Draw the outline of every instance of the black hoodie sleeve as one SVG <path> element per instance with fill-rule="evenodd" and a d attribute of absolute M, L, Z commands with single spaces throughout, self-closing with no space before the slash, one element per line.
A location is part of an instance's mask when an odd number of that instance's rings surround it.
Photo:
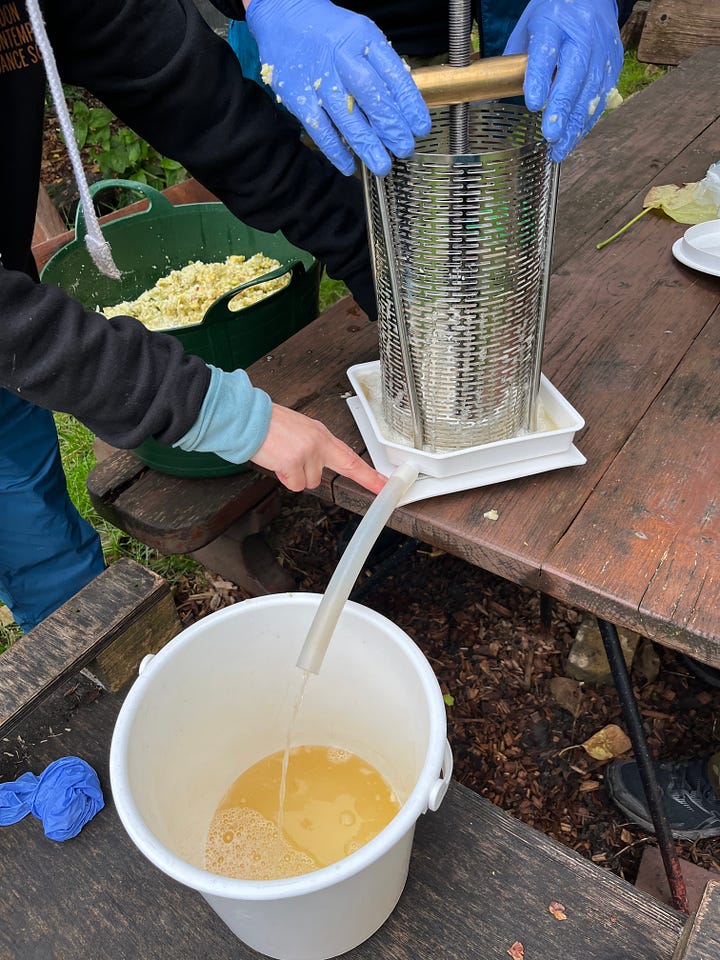
<path fill-rule="evenodd" d="M 265 93 L 243 77 L 233 52 L 206 24 L 190 0 L 45 0 L 42 8 L 63 81 L 86 87 L 161 152 L 178 160 L 247 224 L 266 231 L 283 230 L 288 239 L 326 263 L 330 274 L 346 282 L 360 305 L 374 316 L 375 306 L 360 184 L 337 173 L 323 157 L 299 144 L 297 129 L 276 110 Z M 209 384 L 209 371 L 202 359 L 186 356 L 175 337 L 149 331 L 129 316 L 109 320 L 84 308 L 64 292 L 7 265 L 0 268 L 0 300 L 3 310 L 0 344 L 0 385 L 43 407 L 71 413 L 103 439 L 119 447 L 133 447 L 149 436 L 172 444 L 194 424 Z"/>
<path fill-rule="evenodd" d="M 213 33 L 190 0 L 60 0 L 45 3 L 46 20 L 63 80 L 86 87 L 160 152 L 180 162 L 199 181 L 221 199 L 236 216 L 253 227 L 267 231 L 282 230 L 288 239 L 324 262 L 331 276 L 346 282 L 361 306 L 373 316 L 375 308 L 361 185 L 355 178 L 344 177 L 320 154 L 300 144 L 297 124 L 283 115 L 257 85 L 243 77 L 237 59 L 227 43 Z"/>
<path fill-rule="evenodd" d="M 132 448 L 151 435 L 169 444 L 183 436 L 196 420 L 209 383 L 210 370 L 201 359 L 184 354 L 180 341 L 170 335 L 149 332 L 140 322 L 127 316 L 110 319 L 84 309 L 81 304 L 55 286 L 38 283 L 25 273 L 0 268 L 0 301 L 3 305 L 0 345 L 0 385 L 43 407 L 73 414 L 96 434 L 117 447 Z"/>

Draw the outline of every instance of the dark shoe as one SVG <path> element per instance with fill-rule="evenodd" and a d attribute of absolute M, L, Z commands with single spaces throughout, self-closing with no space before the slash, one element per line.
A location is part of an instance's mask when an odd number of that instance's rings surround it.
<path fill-rule="evenodd" d="M 675 838 L 694 840 L 709 837 L 720 836 L 720 797 L 707 777 L 707 760 L 694 760 L 685 762 L 661 762 L 654 765 L 670 829 Z M 608 792 L 615 805 L 630 819 L 651 835 L 655 832 L 636 761 L 613 761 L 605 771 L 605 781 Z"/>

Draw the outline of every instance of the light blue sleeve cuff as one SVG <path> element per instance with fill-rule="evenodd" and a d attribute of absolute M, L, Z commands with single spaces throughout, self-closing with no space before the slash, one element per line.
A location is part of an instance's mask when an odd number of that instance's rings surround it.
<path fill-rule="evenodd" d="M 226 372 L 208 364 L 211 374 L 211 380 L 197 420 L 191 429 L 172 445 L 186 451 L 211 452 L 232 463 L 244 463 L 256 452 L 265 440 L 269 428 L 272 406 L 271 399 L 265 392 L 253 386 L 244 370 Z"/>

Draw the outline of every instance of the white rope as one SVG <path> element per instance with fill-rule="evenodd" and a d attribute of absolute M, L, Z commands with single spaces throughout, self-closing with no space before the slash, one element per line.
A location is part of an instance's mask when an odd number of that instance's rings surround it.
<path fill-rule="evenodd" d="M 72 123 L 66 103 L 54 55 L 40 10 L 38 0 L 26 0 L 26 5 L 36 40 L 41 52 L 51 94 L 57 113 L 79 192 L 86 223 L 86 233 L 85 242 L 91 257 L 100 272 L 114 279 L 119 279 L 121 274 L 113 259 L 111 249 L 101 230 L 94 207 L 73 130 Z"/>

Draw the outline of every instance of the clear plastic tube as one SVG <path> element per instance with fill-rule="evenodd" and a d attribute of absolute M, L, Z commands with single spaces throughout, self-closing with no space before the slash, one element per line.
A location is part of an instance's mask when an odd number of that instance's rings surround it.
<path fill-rule="evenodd" d="M 408 462 L 397 467 L 369 508 L 347 546 L 329 583 L 312 622 L 296 665 L 305 671 L 318 674 L 334 630 L 355 582 L 370 551 L 392 513 L 417 478 L 419 471 L 417 466 Z"/>

